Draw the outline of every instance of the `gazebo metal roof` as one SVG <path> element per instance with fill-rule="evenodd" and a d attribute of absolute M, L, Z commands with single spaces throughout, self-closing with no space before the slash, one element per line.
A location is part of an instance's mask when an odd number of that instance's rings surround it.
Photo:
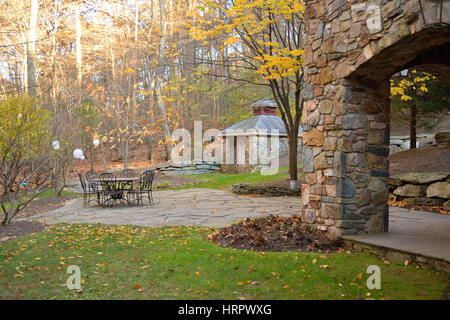
<path fill-rule="evenodd" d="M 281 118 L 277 116 L 271 115 L 258 115 L 243 120 L 221 131 L 223 136 L 236 136 L 243 135 L 247 136 L 254 135 L 277 135 L 281 137 L 287 137 L 286 130 L 283 122 Z"/>
<path fill-rule="evenodd" d="M 283 121 L 279 116 L 272 114 L 266 114 L 255 114 L 249 118 L 248 118 L 236 123 L 229 127 L 221 131 L 221 136 L 252 136 L 257 135 L 278 136 L 282 138 L 288 137 Z M 277 108 L 277 104 L 271 100 L 266 98 L 260 100 L 250 105 L 250 106 L 254 111 L 260 108 Z M 303 130 L 299 127 L 299 136 Z"/>
<path fill-rule="evenodd" d="M 254 103 L 249 106 L 251 108 L 268 107 L 276 108 L 278 107 L 276 103 L 273 101 L 269 99 L 265 98 L 262 99 Z"/>

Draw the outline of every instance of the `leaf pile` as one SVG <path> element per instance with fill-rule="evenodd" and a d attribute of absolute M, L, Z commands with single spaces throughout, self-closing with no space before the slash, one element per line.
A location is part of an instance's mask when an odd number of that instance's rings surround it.
<path fill-rule="evenodd" d="M 343 245 L 342 240 L 329 240 L 323 232 L 314 229 L 310 226 L 302 223 L 300 216 L 296 215 L 288 218 L 272 215 L 265 217 L 248 219 L 224 228 L 218 230 L 209 236 L 209 239 L 223 247 L 229 247 L 239 249 L 261 251 L 287 251 L 285 250 L 312 252 L 321 252 L 325 253 L 338 251 Z"/>

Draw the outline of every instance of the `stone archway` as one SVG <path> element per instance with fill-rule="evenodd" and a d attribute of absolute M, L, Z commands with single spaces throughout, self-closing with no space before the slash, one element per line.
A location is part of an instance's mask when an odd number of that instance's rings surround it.
<path fill-rule="evenodd" d="M 450 1 L 444 1 L 442 19 L 447 24 L 427 25 L 423 21 L 418 0 L 367 1 L 333 0 L 312 0 L 306 2 L 305 86 L 304 97 L 305 102 L 302 119 L 304 132 L 303 137 L 303 148 L 302 217 L 305 222 L 312 223 L 333 236 L 366 232 L 387 232 L 389 209 L 387 203 L 388 198 L 390 118 L 389 81 L 391 75 L 406 68 L 415 66 L 419 69 L 433 73 L 450 83 Z"/>

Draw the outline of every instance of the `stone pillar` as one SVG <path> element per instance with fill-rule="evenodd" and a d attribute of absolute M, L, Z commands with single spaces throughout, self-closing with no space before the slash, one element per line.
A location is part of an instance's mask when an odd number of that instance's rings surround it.
<path fill-rule="evenodd" d="M 448 82 L 450 67 L 450 6 L 445 4 L 439 18 L 443 23 L 434 24 L 424 20 L 417 0 L 307 0 L 305 12 L 305 80 L 303 98 L 305 102 L 302 116 L 303 136 L 302 219 L 335 236 L 345 234 L 388 231 L 388 171 L 390 102 L 389 97 L 390 76 L 402 70 L 417 67 L 421 70 L 431 72 Z M 433 6 L 429 6 L 427 13 L 433 14 Z"/>
<path fill-rule="evenodd" d="M 389 168 L 388 158 L 389 152 L 389 83 L 366 83 L 357 80 L 343 79 L 327 82 L 319 77 L 319 82 L 312 81 L 315 91 L 312 99 L 306 101 L 304 115 L 303 154 L 303 210 L 302 215 L 305 222 L 317 224 L 320 230 L 328 231 L 332 235 L 352 234 L 363 232 L 380 232 L 388 230 L 388 209 L 387 202 L 389 194 L 388 186 Z"/>
<path fill-rule="evenodd" d="M 371 81 L 349 76 L 356 68 L 358 55 L 351 56 L 352 49 L 367 46 L 367 29 L 362 27 L 363 23 L 352 19 L 349 6 L 342 5 L 340 12 L 327 17 L 334 7 L 326 6 L 325 1 L 312 1 L 307 3 L 307 45 L 305 49 L 305 83 L 304 97 L 305 103 L 302 117 L 303 131 L 303 146 L 302 217 L 305 222 L 313 224 L 333 237 L 345 234 L 354 234 L 366 232 L 382 232 L 388 230 L 388 192 L 389 118 L 389 81 Z"/>

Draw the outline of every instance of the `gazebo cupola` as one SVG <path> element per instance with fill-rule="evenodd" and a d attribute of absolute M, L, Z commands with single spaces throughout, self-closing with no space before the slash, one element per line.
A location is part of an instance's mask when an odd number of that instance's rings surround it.
<path fill-rule="evenodd" d="M 253 111 L 253 115 L 255 116 L 266 115 L 272 115 L 276 116 L 277 104 L 274 102 L 266 98 L 264 98 L 250 105 Z"/>

